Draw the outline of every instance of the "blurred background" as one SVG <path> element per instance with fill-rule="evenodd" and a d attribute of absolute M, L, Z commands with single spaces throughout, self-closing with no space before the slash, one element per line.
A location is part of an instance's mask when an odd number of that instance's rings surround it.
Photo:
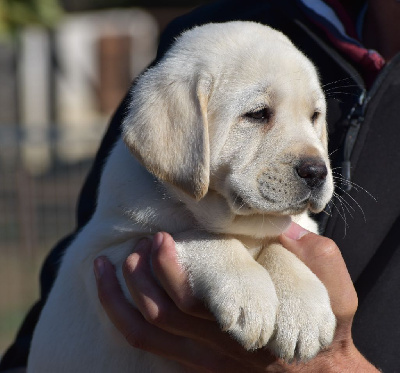
<path fill-rule="evenodd" d="M 75 206 L 80 189 L 111 115 L 128 89 L 132 79 L 146 67 L 155 55 L 159 34 L 171 20 L 199 5 L 205 1 L 65 0 L 0 0 L 0 357 L 12 340 L 26 312 L 39 295 L 38 281 L 41 262 L 54 244 L 73 229 L 75 222 Z"/>

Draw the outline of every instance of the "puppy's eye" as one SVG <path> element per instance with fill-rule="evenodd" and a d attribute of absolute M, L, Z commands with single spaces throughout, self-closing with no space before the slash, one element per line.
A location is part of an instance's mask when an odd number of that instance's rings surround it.
<path fill-rule="evenodd" d="M 314 111 L 313 115 L 311 117 L 311 122 L 314 124 L 319 117 L 320 116 L 320 112 L 318 111 Z"/>
<path fill-rule="evenodd" d="M 245 117 L 252 120 L 266 122 L 270 120 L 272 116 L 272 111 L 268 108 L 262 108 L 262 109 L 255 111 L 249 112 L 245 114 Z"/>

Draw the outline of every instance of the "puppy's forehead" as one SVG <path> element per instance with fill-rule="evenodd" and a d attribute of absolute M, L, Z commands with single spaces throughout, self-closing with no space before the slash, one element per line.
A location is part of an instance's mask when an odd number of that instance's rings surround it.
<path fill-rule="evenodd" d="M 242 65 L 245 60 L 247 66 L 255 65 L 258 63 L 271 64 L 273 67 L 273 61 L 282 59 L 286 53 L 289 53 L 304 57 L 284 34 L 267 26 L 252 22 L 244 22 L 237 21 L 217 24 L 209 24 L 194 28 L 182 34 L 176 41 L 173 46 L 167 54 L 174 59 L 180 60 L 185 63 L 189 63 L 193 68 L 193 63 L 198 67 L 207 67 L 213 69 L 235 67 Z M 278 62 L 275 66 L 280 67 Z"/>
<path fill-rule="evenodd" d="M 228 64 L 233 64 L 232 72 L 246 81 L 254 79 L 254 82 L 260 82 L 260 86 L 263 84 L 266 88 L 271 87 L 275 87 L 289 84 L 293 82 L 297 82 L 308 85 L 319 85 L 318 75 L 313 65 L 305 56 L 292 46 L 282 45 L 279 43 L 271 43 L 271 48 L 265 47 L 261 48 L 254 52 L 251 58 L 240 58 L 240 51 L 236 51 L 239 55 L 236 61 L 232 59 Z M 225 71 L 229 71 L 228 67 Z"/>
<path fill-rule="evenodd" d="M 236 42 L 217 44 L 218 48 L 214 52 L 215 59 L 206 58 L 203 65 L 205 69 L 213 73 L 214 77 L 223 77 L 219 81 L 223 83 L 228 82 L 239 85 L 253 85 L 255 90 L 259 92 L 271 91 L 272 88 L 293 89 L 295 84 L 317 89 L 319 85 L 319 80 L 317 72 L 311 61 L 294 46 L 286 36 L 272 29 L 262 26 L 263 31 L 252 36 L 235 35 L 231 37 L 237 37 Z M 211 56 L 206 53 L 202 56 Z"/>
<path fill-rule="evenodd" d="M 316 101 L 324 100 L 317 73 L 314 67 L 307 58 L 294 48 L 285 45 L 281 48 L 274 43 L 269 50 L 263 48 L 255 53 L 252 58 L 243 60 L 239 58 L 235 60 L 226 61 L 225 65 L 220 65 L 220 70 L 216 75 L 220 74 L 224 77 L 218 81 L 220 94 L 235 97 L 243 103 L 243 106 L 253 105 L 257 106 L 257 101 L 261 107 L 263 103 L 271 104 L 285 101 L 292 99 L 299 102 L 300 97 L 311 105 L 315 105 Z M 239 56 L 241 51 L 237 51 Z"/>
<path fill-rule="evenodd" d="M 291 42 L 285 35 L 267 26 L 251 22 L 229 22 L 217 24 L 210 24 L 194 28 L 181 35 L 167 55 L 173 65 L 171 71 L 176 71 L 178 79 L 193 80 L 193 76 L 209 76 L 213 86 L 223 92 L 247 91 L 249 95 L 273 94 L 277 95 L 281 92 L 292 92 L 303 87 L 303 92 L 308 91 L 310 96 L 314 91 L 316 98 L 321 95 L 319 89 L 319 80 L 314 66 Z"/>

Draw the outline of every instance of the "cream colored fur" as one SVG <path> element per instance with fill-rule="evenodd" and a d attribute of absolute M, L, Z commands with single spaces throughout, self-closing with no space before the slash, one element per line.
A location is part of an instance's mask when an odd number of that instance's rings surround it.
<path fill-rule="evenodd" d="M 265 26 L 247 22 L 232 22 L 224 24 L 209 24 L 184 33 L 160 62 L 141 76 L 132 91 L 132 103 L 123 126 L 123 138 L 117 142 L 104 167 L 95 214 L 66 252 L 57 278 L 41 316 L 33 338 L 28 371 L 36 373 L 55 372 L 180 372 L 179 365 L 131 347 L 109 321 L 99 303 L 92 267 L 96 256 L 105 255 L 115 264 L 125 294 L 129 298 L 120 267 L 140 237 L 162 230 L 173 234 L 182 265 L 188 272 L 194 294 L 203 298 L 222 327 L 249 350 L 265 346 L 284 359 L 309 359 L 331 342 L 336 325 L 326 288 L 303 263 L 277 243 L 276 237 L 294 220 L 316 232 L 316 224 L 307 216 L 307 210 L 321 211 L 332 196 L 333 186 L 327 151 L 324 96 L 313 65 L 284 35 Z M 328 173 L 322 186 L 311 190 L 295 171 L 296 164 L 303 158 L 319 159 L 327 165 Z M 267 106 L 269 111 L 263 120 L 250 113 L 259 112 Z"/>

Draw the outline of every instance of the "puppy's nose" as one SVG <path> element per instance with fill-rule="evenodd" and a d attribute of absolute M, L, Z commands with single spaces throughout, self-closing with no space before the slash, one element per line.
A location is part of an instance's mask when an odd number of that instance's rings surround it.
<path fill-rule="evenodd" d="M 325 164 L 326 163 L 319 159 L 309 158 L 301 160 L 296 167 L 296 171 L 298 175 L 307 185 L 311 189 L 315 189 L 320 187 L 324 182 L 328 173 L 327 168 Z"/>

